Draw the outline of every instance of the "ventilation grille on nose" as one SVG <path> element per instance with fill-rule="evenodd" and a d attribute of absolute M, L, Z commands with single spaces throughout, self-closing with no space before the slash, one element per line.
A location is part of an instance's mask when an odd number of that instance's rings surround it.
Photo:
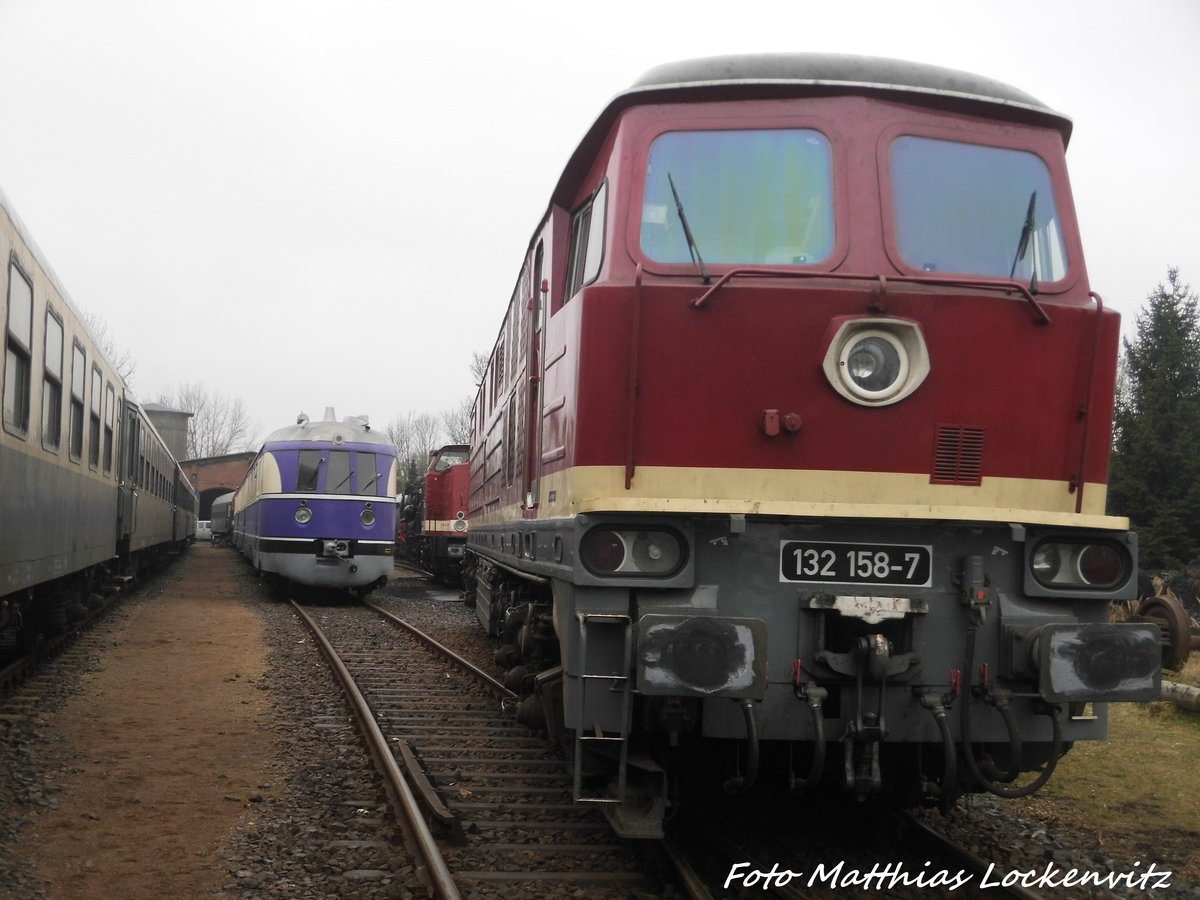
<path fill-rule="evenodd" d="M 942 484 L 981 485 L 981 473 L 984 442 L 984 429 L 964 426 L 939 426 L 936 447 L 932 483 Z"/>

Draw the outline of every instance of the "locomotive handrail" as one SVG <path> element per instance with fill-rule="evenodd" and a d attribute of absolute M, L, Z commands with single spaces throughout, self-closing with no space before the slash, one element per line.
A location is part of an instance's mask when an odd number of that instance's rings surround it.
<path fill-rule="evenodd" d="M 712 296 L 735 276 L 799 278 L 826 278 L 843 280 L 874 281 L 879 282 L 881 294 L 886 293 L 887 281 L 894 281 L 903 283 L 957 287 L 969 287 L 1015 291 L 1021 295 L 1035 312 L 1034 324 L 1050 324 L 1051 318 L 1027 286 L 1014 280 L 989 281 L 957 278 L 935 278 L 905 275 L 871 275 L 837 272 L 821 272 L 765 267 L 737 267 L 726 272 L 701 296 L 688 302 L 691 307 L 697 309 L 704 307 Z"/>

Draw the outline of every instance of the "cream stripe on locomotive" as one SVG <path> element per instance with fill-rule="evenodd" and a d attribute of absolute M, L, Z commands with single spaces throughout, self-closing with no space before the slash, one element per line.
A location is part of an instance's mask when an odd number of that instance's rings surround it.
<path fill-rule="evenodd" d="M 690 514 L 737 514 L 775 516 L 986 521 L 1128 530 L 1128 519 L 1104 515 L 1107 485 L 1086 483 L 1082 513 L 1075 514 L 1076 495 L 1064 481 L 987 477 L 979 487 L 931 484 L 927 474 L 713 468 L 638 467 L 630 490 L 625 489 L 625 468 L 617 466 L 582 466 L 543 476 L 539 492 L 539 518 L 560 518 L 588 512 L 656 512 Z M 473 517 L 474 526 L 521 519 L 521 509 L 511 506 Z M 912 503 L 914 497 L 927 498 L 928 503 Z"/>
<path fill-rule="evenodd" d="M 427 533 L 446 533 L 452 535 L 458 534 L 459 535 L 465 534 L 468 530 L 468 525 L 465 519 L 454 519 L 452 520 L 423 520 L 422 527 L 423 531 Z"/>

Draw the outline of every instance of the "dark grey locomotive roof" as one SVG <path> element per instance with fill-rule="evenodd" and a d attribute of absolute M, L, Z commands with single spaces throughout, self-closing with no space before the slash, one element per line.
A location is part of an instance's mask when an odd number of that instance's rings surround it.
<path fill-rule="evenodd" d="M 1065 146 L 1073 128 L 1070 119 L 1023 91 L 993 79 L 946 68 L 903 60 L 848 55 L 805 53 L 780 53 L 708 57 L 673 62 L 651 69 L 626 90 L 613 98 L 582 140 L 561 177 L 553 195 L 554 202 L 571 204 L 577 178 L 581 178 L 616 117 L 626 108 L 647 103 L 808 96 L 854 93 L 888 94 L 896 99 L 1046 125 L 1060 131 Z"/>
<path fill-rule="evenodd" d="M 1053 116 L 1059 115 L 1029 94 L 995 80 L 955 70 L 903 60 L 832 54 L 762 54 L 700 58 L 664 64 L 645 73 L 625 94 L 669 88 L 684 90 L 707 86 L 770 85 L 851 88 L 908 93 L 920 93 L 1022 107 Z"/>

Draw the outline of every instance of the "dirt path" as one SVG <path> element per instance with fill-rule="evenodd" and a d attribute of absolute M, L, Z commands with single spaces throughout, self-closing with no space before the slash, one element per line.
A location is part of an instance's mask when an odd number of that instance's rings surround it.
<path fill-rule="evenodd" d="M 271 756 L 272 737 L 266 726 L 268 696 L 255 686 L 266 665 L 258 620 L 236 597 L 253 586 L 231 553 L 198 544 L 154 585 L 132 600 L 128 617 L 97 672 L 85 678 L 78 696 L 59 712 L 52 723 L 76 752 L 75 770 L 62 785 L 57 808 L 44 813 L 31 831 L 25 833 L 19 852 L 35 859 L 50 898 L 102 897 L 145 898 L 208 896 L 219 887 L 226 871 L 212 850 L 255 802 L 271 790 L 261 764 Z"/>

